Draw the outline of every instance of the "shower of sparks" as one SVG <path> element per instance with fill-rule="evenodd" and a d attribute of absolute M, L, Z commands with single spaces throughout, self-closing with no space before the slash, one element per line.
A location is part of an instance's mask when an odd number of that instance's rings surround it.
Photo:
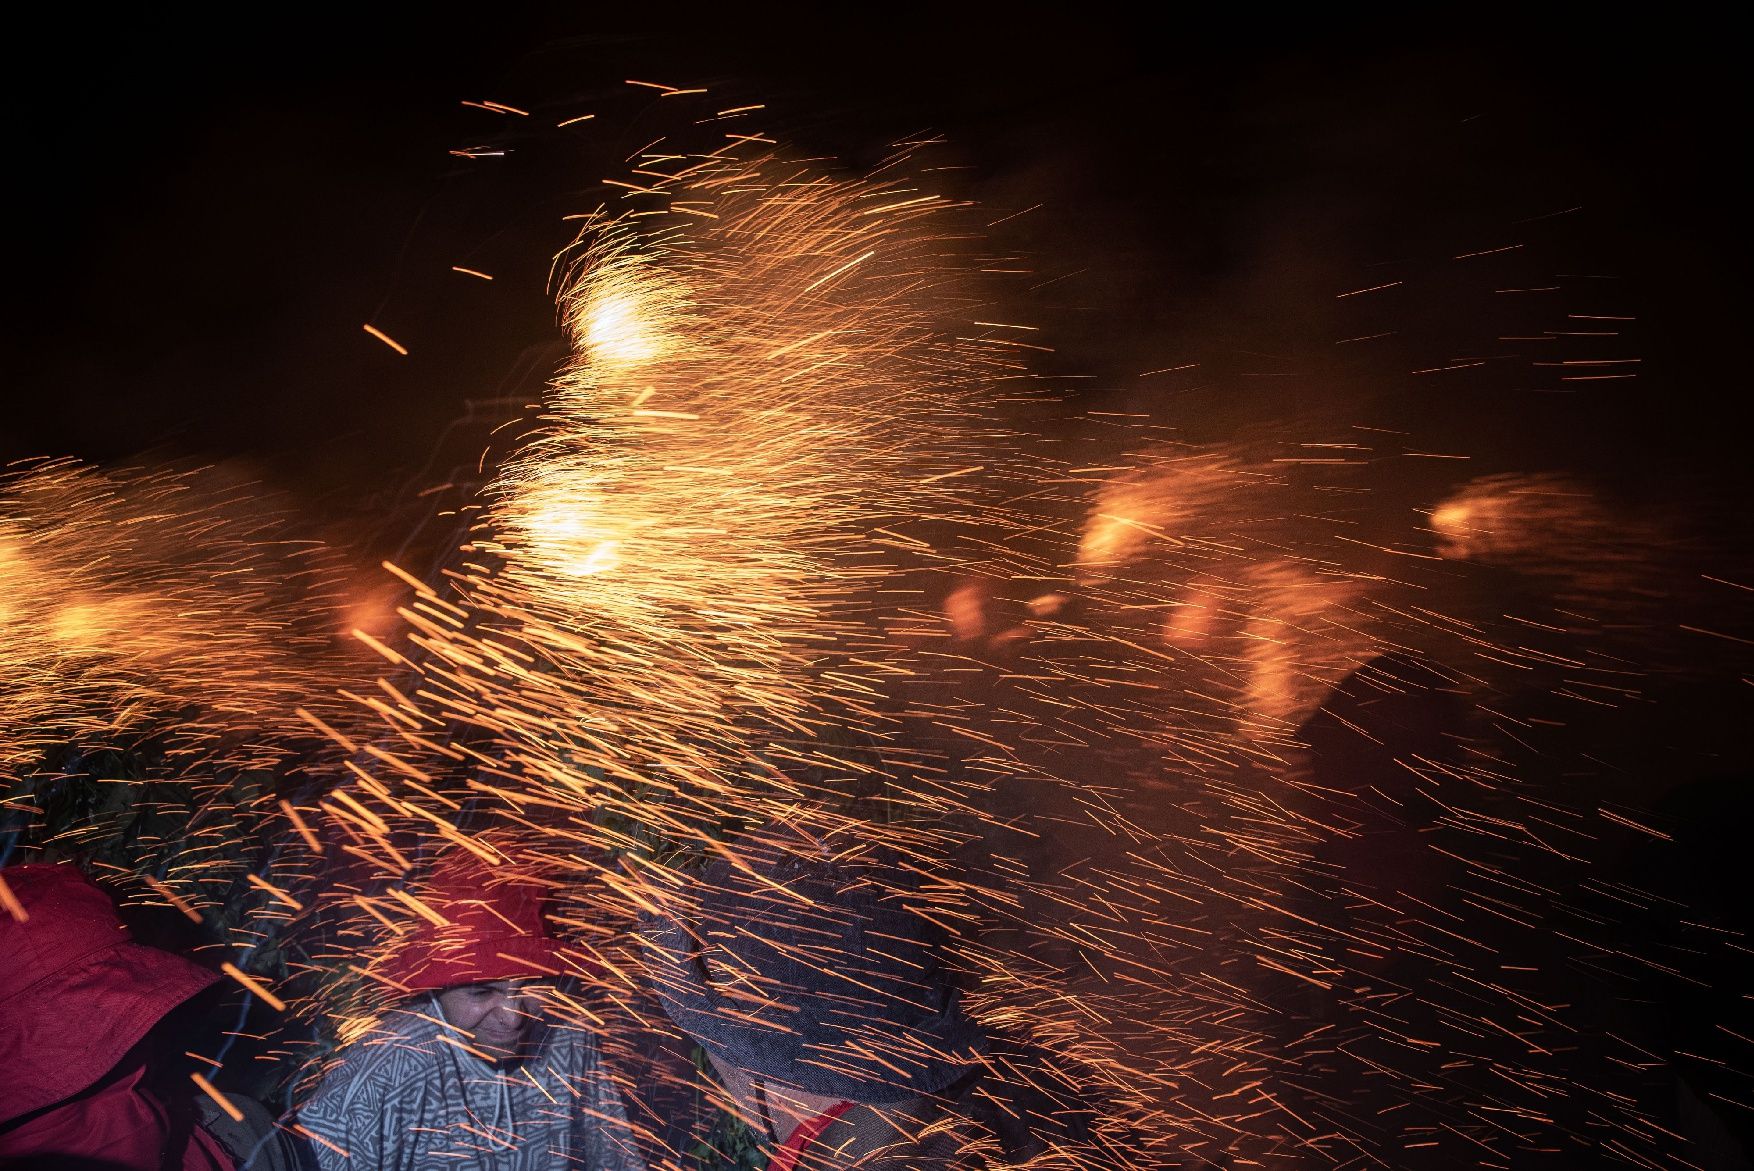
<path fill-rule="evenodd" d="M 30 819 L 47 805 L 68 801 L 72 777 L 98 767 L 122 770 L 94 777 L 105 797 L 54 846 L 63 852 L 103 851 L 131 825 L 148 882 L 181 907 L 215 904 L 237 876 L 205 864 L 266 817 L 250 796 L 267 777 L 295 778 L 313 766 L 326 742 L 294 713 L 303 703 L 344 728 L 354 709 L 334 689 L 363 672 L 335 625 L 342 568 L 309 541 L 297 537 L 257 486 L 215 469 L 103 472 L 61 460 L 37 465 L 0 480 L 0 658 L 7 684 L 0 692 L 0 829 L 30 836 Z M 147 811 L 184 831 L 178 840 L 160 840 L 135 815 Z"/>
<path fill-rule="evenodd" d="M 664 1096 L 694 1078 L 643 1062 L 639 1038 L 660 1025 L 624 929 L 636 914 L 687 905 L 691 865 L 741 828 L 777 819 L 822 837 L 884 844 L 914 870 L 913 906 L 956 931 L 976 1015 L 1049 1051 L 1103 1109 L 1095 1149 L 1052 1151 L 1034 1165 L 1512 1166 L 1609 1150 L 1640 1166 L 1680 1166 L 1639 1081 L 1646 1058 L 1556 997 L 1546 967 L 1654 964 L 1621 947 L 1600 904 L 1656 908 L 1636 889 L 1592 889 L 1589 865 L 1615 833 L 1660 841 L 1607 769 L 1560 790 L 1529 777 L 1580 774 L 1548 730 L 1597 726 L 1704 653 L 1674 649 L 1678 536 L 1555 475 L 1478 475 L 1388 519 L 1377 502 L 1384 464 L 1433 454 L 1343 439 L 1193 449 L 1142 416 L 1100 420 L 1129 434 L 1129 450 L 1086 464 L 1001 425 L 1003 407 L 1033 396 L 1037 327 L 1010 322 L 988 277 L 1021 265 L 989 254 L 980 212 L 935 190 L 917 142 L 866 178 L 795 160 L 749 133 L 705 153 L 652 144 L 561 260 L 560 315 L 571 349 L 535 433 L 498 468 L 468 541 L 432 581 L 395 567 L 400 629 L 355 631 L 379 677 L 326 645 L 324 579 L 232 498 L 204 503 L 174 474 L 117 478 L 53 463 L 7 480 L 0 502 L 0 632 L 8 815 L 29 815 L 51 749 L 160 734 L 197 797 L 169 871 L 151 849 L 129 864 L 153 898 L 197 915 L 216 906 L 201 885 L 236 817 L 275 835 L 273 858 L 236 881 L 251 909 L 236 936 L 303 941 L 279 984 L 226 960 L 225 973 L 264 1002 L 352 1042 L 398 994 L 383 961 L 418 924 L 446 922 L 419 875 L 441 850 L 542 870 L 558 888 L 576 970 L 600 972 L 578 996 L 551 989 L 547 1013 L 606 1035 L 636 1129 L 657 1134 Z M 239 800 L 216 790 L 253 771 L 295 774 Z M 1630 1071 L 1624 1086 L 1579 1075 L 1614 1061 Z"/>

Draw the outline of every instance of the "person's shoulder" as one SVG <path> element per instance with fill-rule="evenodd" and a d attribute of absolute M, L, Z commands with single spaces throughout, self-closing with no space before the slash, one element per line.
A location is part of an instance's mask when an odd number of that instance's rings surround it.
<path fill-rule="evenodd" d="M 356 1109 L 381 1106 L 405 1094 L 422 1092 L 423 1074 L 435 1066 L 440 1025 L 418 1014 L 397 1011 L 389 1014 L 364 1035 L 340 1049 L 323 1072 L 301 1114 L 324 1113 L 331 1109 Z"/>
<path fill-rule="evenodd" d="M 551 1020 L 545 1025 L 544 1048 L 555 1051 L 564 1050 L 572 1052 L 596 1054 L 601 1051 L 603 1038 L 610 1030 L 609 1020 L 599 1012 L 587 1013 L 582 1010 L 568 1013 L 559 1020 Z"/>
<path fill-rule="evenodd" d="M 535 1063 L 568 1077 L 595 1077 L 603 1072 L 603 1055 L 599 1040 L 594 1030 L 570 1024 L 551 1025 L 542 1040 L 540 1050 L 535 1056 Z"/>

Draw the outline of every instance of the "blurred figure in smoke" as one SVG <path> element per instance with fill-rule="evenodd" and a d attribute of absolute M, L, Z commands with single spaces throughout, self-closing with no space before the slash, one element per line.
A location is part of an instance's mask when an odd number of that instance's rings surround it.
<path fill-rule="evenodd" d="M 549 931 L 543 912 L 546 883 L 533 873 L 507 867 L 491 868 L 460 848 L 442 858 L 420 903 L 431 915 L 387 957 L 378 974 L 386 983 L 412 994 L 366 1035 L 346 1047 L 299 1113 L 300 1126 L 313 1137 L 316 1159 L 324 1171 L 367 1168 L 412 1171 L 439 1165 L 510 1171 L 566 1166 L 618 1171 L 641 1169 L 621 1101 L 601 1061 L 598 1039 L 575 1025 L 553 1019 L 562 1000 L 553 982 L 578 966 Z"/>
<path fill-rule="evenodd" d="M 230 1096 L 225 1112 L 179 1070 L 193 1022 L 183 1015 L 197 996 L 215 984 L 219 977 L 175 955 L 132 942 L 107 894 L 69 864 L 27 864 L 0 869 L 0 883 L 12 896 L 0 910 L 0 1166 L 65 1171 L 226 1171 L 245 1166 L 263 1171 L 291 1171 L 297 1155 L 259 1104 Z"/>
<path fill-rule="evenodd" d="M 893 886 L 900 872 L 879 864 L 857 845 L 815 840 L 794 830 L 770 826 L 736 842 L 704 872 L 684 914 L 646 919 L 640 933 L 653 988 L 675 1024 L 702 1046 L 738 1113 L 763 1141 L 777 1144 L 766 1171 L 851 1167 L 1109 1166 L 1125 1162 L 1093 1148 L 1097 1113 L 1078 1097 L 1076 1074 L 1039 1051 L 990 1034 L 963 1012 L 948 966 L 946 933 Z"/>

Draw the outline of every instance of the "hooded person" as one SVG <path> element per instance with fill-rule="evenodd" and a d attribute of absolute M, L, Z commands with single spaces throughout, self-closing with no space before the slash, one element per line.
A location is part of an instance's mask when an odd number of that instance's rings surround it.
<path fill-rule="evenodd" d="M 766 1171 L 838 1168 L 934 1168 L 1021 1164 L 1089 1168 L 1111 1165 L 1093 1131 L 1097 1113 L 1081 1098 L 1076 1072 L 1039 1050 L 986 1031 L 963 1011 L 950 967 L 947 932 L 910 902 L 924 903 L 882 851 L 859 847 L 843 851 L 791 828 L 771 825 L 729 845 L 670 914 L 647 916 L 639 933 L 652 990 L 675 1025 L 700 1045 L 740 1117 L 773 1152 Z"/>
<path fill-rule="evenodd" d="M 440 857 L 419 901 L 432 918 L 423 918 L 373 967 L 380 980 L 407 993 L 367 1033 L 341 1049 L 297 1114 L 322 1171 L 418 1171 L 465 1166 L 475 1171 L 537 1171 L 566 1167 L 629 1171 L 643 1169 L 623 1107 L 596 1038 L 570 1010 L 559 1020 L 557 983 L 590 970 L 552 935 L 545 914 L 548 884 L 531 870 L 489 865 L 459 847 Z"/>
<path fill-rule="evenodd" d="M 90 1171 L 231 1171 L 246 1164 L 257 1171 L 289 1167 L 297 1157 L 260 1104 L 228 1096 L 225 1112 L 187 1077 L 178 1057 L 192 1043 L 179 1028 L 178 1012 L 219 980 L 216 975 L 176 955 L 132 941 L 108 894 L 73 865 L 31 863 L 0 869 L 0 984 L 0 1167 Z"/>

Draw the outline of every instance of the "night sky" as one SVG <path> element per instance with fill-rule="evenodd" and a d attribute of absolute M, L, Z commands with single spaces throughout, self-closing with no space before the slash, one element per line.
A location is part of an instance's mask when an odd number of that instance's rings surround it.
<path fill-rule="evenodd" d="M 5 459 L 68 454 L 104 463 L 142 456 L 242 461 L 321 516 L 355 514 L 470 458 L 454 427 L 471 400 L 532 398 L 561 354 L 545 283 L 549 259 L 571 236 L 561 217 L 596 205 L 657 103 L 622 82 L 636 77 L 770 104 L 768 128 L 807 151 L 869 164 L 897 137 L 940 130 L 964 164 L 957 190 L 1007 212 L 1041 205 L 1005 229 L 1045 275 L 1027 311 L 1054 335 L 1053 373 L 1078 375 L 1076 404 L 1151 411 L 1201 442 L 1278 426 L 1387 425 L 1417 433 L 1418 442 L 1472 455 L 1474 472 L 1564 467 L 1637 497 L 1720 498 L 1740 487 L 1738 327 L 1745 192 L 1739 166 L 1746 97 L 1720 29 L 1559 22 L 1455 8 L 1413 24 L 1340 17 L 1281 25 L 1249 12 L 1223 18 L 1018 6 L 945 14 L 904 7 L 801 19 L 785 11 L 500 13 L 484 6 L 459 19 L 305 16 L 271 26 L 140 15 L 89 27 L 71 12 L 35 44 L 14 43 L 12 191 Z M 1416 382 L 1409 371 L 1515 350 L 1497 339 L 1572 314 L 1630 316 L 1613 356 L 1641 358 L 1637 378 L 1552 391 L 1496 365 Z M 412 349 L 403 359 L 361 331 L 369 320 Z M 531 110 L 527 121 L 463 106 L 473 99 Z M 1538 304 L 1494 289 L 1562 285 Z M 451 149 L 509 144 L 505 157 L 461 159 Z M 1141 372 L 1189 363 L 1198 373 L 1141 379 Z M 584 111 L 599 119 L 569 132 L 553 124 Z M 1393 281 L 1397 288 L 1350 299 L 1336 294 Z M 493 273 L 491 285 L 450 271 L 453 264 Z"/>

